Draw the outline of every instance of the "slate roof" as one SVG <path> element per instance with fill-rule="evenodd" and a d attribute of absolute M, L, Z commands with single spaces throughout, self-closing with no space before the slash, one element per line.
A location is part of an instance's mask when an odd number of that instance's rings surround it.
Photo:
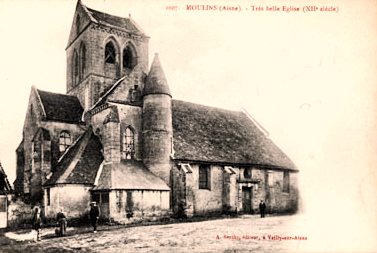
<path fill-rule="evenodd" d="M 92 185 L 94 183 L 97 172 L 104 158 L 101 151 L 102 145 L 98 137 L 93 132 L 91 127 L 84 134 L 80 136 L 76 142 L 69 147 L 59 160 L 51 177 L 45 182 L 44 186 L 56 184 L 87 184 Z"/>
<path fill-rule="evenodd" d="M 140 29 L 139 29 L 133 21 L 129 18 L 125 18 L 112 15 L 105 13 L 86 7 L 86 8 L 91 16 L 100 24 L 109 25 L 125 29 L 132 32 L 137 33 L 141 33 Z"/>
<path fill-rule="evenodd" d="M 55 93 L 39 90 L 37 89 L 38 96 L 40 97 L 41 102 L 44 109 L 45 115 L 47 120 L 57 121 L 69 123 L 82 123 L 81 118 L 83 111 L 83 109 L 77 97 L 69 95 Z"/>
<path fill-rule="evenodd" d="M 216 162 L 230 164 L 244 164 L 268 166 L 286 169 L 295 169 L 295 165 L 256 125 L 247 115 L 241 112 L 225 110 L 176 100 L 173 100 L 172 105 L 173 118 L 174 154 L 174 158 L 180 160 L 187 160 L 207 162 Z"/>
<path fill-rule="evenodd" d="M 142 162 L 129 160 L 131 161 L 123 161 L 119 163 L 112 163 L 104 165 L 100 176 L 98 181 L 98 185 L 93 188 L 93 190 L 108 190 L 113 189 L 136 190 L 163 190 L 168 191 L 170 189 L 163 180 L 152 173 L 144 166 Z"/>
<path fill-rule="evenodd" d="M 158 54 L 155 54 L 148 76 L 147 75 L 146 80 L 144 88 L 143 95 L 156 94 L 166 94 L 171 96 L 170 90 L 163 70 L 161 64 L 159 60 Z"/>

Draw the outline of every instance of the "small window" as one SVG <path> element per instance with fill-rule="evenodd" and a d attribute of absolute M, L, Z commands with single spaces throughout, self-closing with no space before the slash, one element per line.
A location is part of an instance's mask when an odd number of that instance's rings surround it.
<path fill-rule="evenodd" d="M 50 189 L 51 188 L 47 188 L 46 191 L 46 196 L 47 206 L 50 206 L 51 202 Z"/>
<path fill-rule="evenodd" d="M 284 171 L 283 178 L 283 192 L 289 193 L 290 180 L 289 179 L 289 173 L 288 171 Z"/>
<path fill-rule="evenodd" d="M 71 141 L 71 136 L 68 131 L 63 131 L 60 133 L 59 140 L 59 151 L 62 153 L 70 146 L 72 142 Z"/>
<path fill-rule="evenodd" d="M 269 187 L 273 187 L 274 183 L 274 177 L 273 177 L 274 175 L 272 171 L 270 171 L 267 173 L 268 181 L 268 185 Z"/>
<path fill-rule="evenodd" d="M 137 62 L 137 59 L 135 50 L 132 45 L 127 45 L 123 51 L 123 67 L 127 69 L 132 69 L 136 66 Z"/>
<path fill-rule="evenodd" d="M 210 166 L 206 165 L 199 165 L 199 189 L 210 189 Z"/>
<path fill-rule="evenodd" d="M 105 47 L 105 63 L 115 64 L 116 60 L 116 53 L 115 48 L 112 42 L 108 42 Z"/>
<path fill-rule="evenodd" d="M 252 173 L 251 168 L 245 168 L 244 171 L 244 178 L 247 179 L 251 179 L 252 175 Z"/>
<path fill-rule="evenodd" d="M 134 133 L 130 127 L 127 127 L 124 132 L 123 136 L 122 147 L 122 158 L 126 160 L 134 159 L 135 150 L 134 143 Z"/>

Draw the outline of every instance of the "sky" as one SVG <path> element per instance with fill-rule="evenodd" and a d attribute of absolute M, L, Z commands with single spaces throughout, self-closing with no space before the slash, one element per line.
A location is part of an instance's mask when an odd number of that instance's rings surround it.
<path fill-rule="evenodd" d="M 377 212 L 377 172 L 375 168 L 377 144 L 376 100 L 377 38 L 377 4 L 374 0 L 342 1 L 227 0 L 149 0 L 145 1 L 125 0 L 82 0 L 88 7 L 115 15 L 126 17 L 131 16 L 150 38 L 149 49 L 151 63 L 154 53 L 158 53 L 174 99 L 178 99 L 233 110 L 245 110 L 267 130 L 271 139 L 290 157 L 300 170 L 300 186 L 303 212 L 311 218 L 307 229 L 312 235 L 312 249 L 320 251 L 329 243 L 342 242 L 342 250 L 376 250 Z M 0 81 L 2 88 L 0 95 L 0 160 L 11 182 L 15 179 L 15 150 L 21 141 L 23 125 L 31 86 L 48 91 L 65 93 L 66 71 L 66 59 L 65 50 L 76 4 L 74 0 L 51 0 L 16 1 L 0 0 Z M 260 7 L 273 6 L 295 6 L 301 8 L 308 5 L 320 7 L 329 6 L 337 7 L 337 12 L 316 12 L 252 11 L 252 5 Z M 186 10 L 190 4 L 204 8 L 208 5 L 241 7 L 241 11 Z M 331 227 L 326 241 L 320 236 L 318 228 L 322 223 L 324 227 Z M 355 238 L 345 231 L 361 231 Z M 177 11 L 167 10 L 166 6 L 179 6 Z"/>

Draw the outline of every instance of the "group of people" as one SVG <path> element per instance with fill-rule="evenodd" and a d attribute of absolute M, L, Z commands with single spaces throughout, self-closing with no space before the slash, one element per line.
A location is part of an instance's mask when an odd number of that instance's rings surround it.
<path fill-rule="evenodd" d="M 67 223 L 67 218 L 63 211 L 63 209 L 60 209 L 60 210 L 57 214 L 56 218 L 58 227 L 55 230 L 55 234 L 59 236 L 64 236 L 66 235 Z M 89 217 L 91 225 L 92 225 L 94 234 L 95 233 L 97 233 L 97 228 L 99 217 L 100 212 L 96 202 L 91 202 L 90 205 Z M 35 207 L 33 217 L 33 221 L 32 225 L 37 234 L 37 240 L 40 241 L 41 239 L 42 217 L 41 210 L 39 207 Z"/>
<path fill-rule="evenodd" d="M 58 228 L 54 232 L 59 236 L 65 236 L 66 234 L 67 222 L 67 218 L 62 209 L 61 208 L 56 217 L 57 221 Z M 89 216 L 90 222 L 93 228 L 93 233 L 97 233 L 97 228 L 99 217 L 100 212 L 96 202 L 92 202 L 90 203 L 90 207 Z M 37 233 L 37 240 L 41 240 L 41 232 L 42 224 L 41 209 L 37 206 L 34 211 L 33 220 L 33 228 Z M 259 206 L 259 207 L 261 218 L 264 218 L 265 216 L 266 209 L 266 205 L 263 200 L 261 200 Z"/>

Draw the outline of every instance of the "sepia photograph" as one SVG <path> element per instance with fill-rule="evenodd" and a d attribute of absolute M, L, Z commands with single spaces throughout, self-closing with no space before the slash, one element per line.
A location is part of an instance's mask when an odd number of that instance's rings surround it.
<path fill-rule="evenodd" d="M 377 3 L 372 0 L 327 1 L 293 0 L 40 0 L 1 0 L 0 5 L 0 56 L 0 252 L 333 252 L 377 252 L 377 223 L 377 59 Z"/>

